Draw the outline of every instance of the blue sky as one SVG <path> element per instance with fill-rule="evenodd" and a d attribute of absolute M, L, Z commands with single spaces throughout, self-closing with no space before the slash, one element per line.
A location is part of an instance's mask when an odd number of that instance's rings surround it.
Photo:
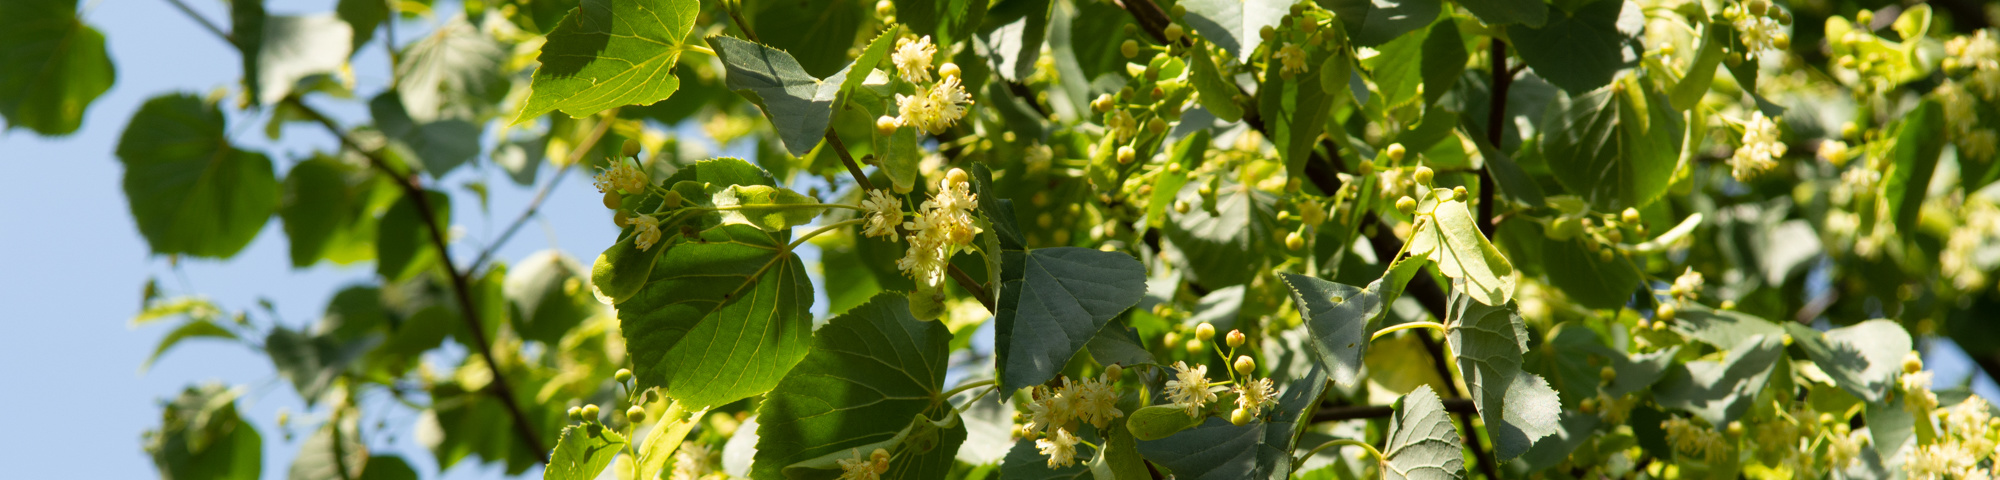
<path fill-rule="evenodd" d="M 49 139 L 21 130 L 0 133 L 0 218 L 0 251 L 15 252 L 0 274 L 0 304 L 7 307 L 5 330 L 0 337 L 0 450 L 9 478 L 149 478 L 157 475 L 140 446 L 140 433 L 159 423 L 158 403 L 191 384 L 212 381 L 248 386 L 241 409 L 265 433 L 265 478 L 282 478 L 298 446 L 278 432 L 275 419 L 280 409 L 293 412 L 299 441 L 314 423 L 289 385 L 278 378 L 265 356 L 241 347 L 195 340 L 166 355 L 150 372 L 138 368 L 169 326 L 129 329 L 127 320 L 140 309 L 141 287 L 152 277 L 169 293 L 202 293 L 230 310 L 256 310 L 258 299 L 270 299 L 284 325 L 303 326 L 318 318 L 327 298 L 340 286 L 371 281 L 371 265 L 291 269 L 280 224 L 273 220 L 247 249 L 231 261 L 185 260 L 177 268 L 150 254 L 129 215 L 121 185 L 123 170 L 112 152 L 128 118 L 146 98 L 170 91 L 202 93 L 235 86 L 241 68 L 235 52 L 162 0 L 86 1 L 86 21 L 105 33 L 118 71 L 117 85 L 90 107 L 82 130 L 68 137 Z M 570 175 L 544 208 L 543 221 L 528 225 L 497 257 L 512 260 L 555 246 L 582 260 L 592 258 L 616 234 L 585 175 Z M 490 214 L 470 202 L 459 202 L 452 218 L 466 233 L 454 256 L 465 260 L 517 214 L 534 192 L 511 183 L 500 171 L 462 168 L 443 183 L 453 189 L 469 180 L 485 180 L 493 189 Z M 280 173 L 315 150 L 333 147 L 334 139 L 314 126 L 288 126 L 279 145 L 264 138 L 262 118 L 231 117 L 232 140 L 271 155 Z M 413 416 L 406 412 L 369 418 L 388 421 L 392 428 L 369 438 L 377 453 L 400 453 L 426 475 L 437 467 L 409 432 Z M 363 99 L 379 91 L 389 72 L 379 37 L 353 61 Z M 273 13 L 298 14 L 330 12 L 333 0 L 277 0 L 268 2 Z M 1931 355 L 1942 385 L 1953 384 L 1967 373 L 1967 363 L 1948 355 Z M 318 101 L 346 125 L 360 124 L 365 113 L 360 105 Z M 456 479 L 501 477 L 499 468 L 481 468 L 467 462 L 442 477 Z M 225 4 L 215 0 L 188 0 L 201 13 L 226 26 Z M 401 42 L 414 40 L 430 21 L 405 22 L 398 33 Z M 1988 380 L 1983 393 L 1999 398 Z"/>

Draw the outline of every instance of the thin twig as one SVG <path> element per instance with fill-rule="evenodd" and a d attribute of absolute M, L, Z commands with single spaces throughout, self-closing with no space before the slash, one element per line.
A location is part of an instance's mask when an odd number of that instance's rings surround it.
<path fill-rule="evenodd" d="M 492 371 L 491 393 L 499 399 L 512 418 L 516 432 L 542 463 L 548 463 L 548 452 L 516 398 L 512 389 L 493 354 L 490 342 L 483 327 L 467 276 L 470 272 L 461 272 L 455 267 L 448 247 L 446 227 L 437 222 L 436 212 L 416 174 L 396 171 L 378 152 L 362 148 L 348 136 L 346 130 L 321 113 L 307 105 L 294 95 L 285 99 L 301 112 L 324 127 L 345 145 L 363 155 L 376 169 L 398 180 L 396 183 L 411 200 L 428 231 L 432 246 L 438 253 L 439 259 L 447 273 L 475 348 Z"/>
<path fill-rule="evenodd" d="M 485 249 L 466 268 L 468 272 L 477 270 L 482 266 L 527 222 L 538 213 L 540 207 L 551 192 L 559 185 L 572 167 L 580 162 L 587 153 L 593 150 L 617 118 L 617 108 L 602 113 L 600 123 L 583 140 L 548 183 L 542 187 L 520 215 L 503 232 L 498 238 Z"/>
<path fill-rule="evenodd" d="M 1506 102 L 1512 74 L 1507 67 L 1507 46 L 1500 38 L 1491 38 L 1490 42 L 1491 72 L 1492 80 L 1489 110 L 1487 135 L 1489 143 L 1497 150 L 1502 143 L 1506 113 Z M 1490 173 L 1490 161 L 1479 170 L 1480 201 L 1478 207 L 1478 227 L 1484 236 L 1492 238 L 1497 228 L 1493 221 L 1495 183 Z"/>
<path fill-rule="evenodd" d="M 974 279 L 954 265 L 950 265 L 948 271 L 951 277 L 976 298 L 986 308 L 991 312 L 997 313 L 996 305 L 989 292 L 983 287 L 981 283 Z"/>
<path fill-rule="evenodd" d="M 215 24 L 205 17 L 199 14 L 181 0 L 166 0 L 189 17 L 197 22 L 200 26 L 204 27 L 216 36 L 235 47 L 235 40 L 232 34 L 221 29 Z"/>
<path fill-rule="evenodd" d="M 741 0 L 723 0 L 724 7 L 727 11 L 738 27 L 750 41 L 761 44 L 762 42 L 752 29 L 749 24 L 741 15 Z"/>
<path fill-rule="evenodd" d="M 873 190 L 874 186 L 862 171 L 843 142 L 830 128 L 824 135 L 830 147 L 834 149 L 851 175 L 864 190 Z"/>

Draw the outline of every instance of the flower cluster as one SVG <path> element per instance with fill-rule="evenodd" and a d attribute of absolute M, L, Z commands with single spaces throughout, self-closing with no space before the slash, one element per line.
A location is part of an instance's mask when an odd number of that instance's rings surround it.
<path fill-rule="evenodd" d="M 1740 38 L 1751 54 L 1782 50 L 1789 44 L 1784 25 L 1771 16 L 1751 14 L 1739 14 L 1731 21 L 1731 25 L 1738 33 Z"/>
<path fill-rule="evenodd" d="M 1989 30 L 1979 30 L 1968 36 L 1961 36 L 1952 39 L 1945 44 L 1945 53 L 1951 57 L 1947 65 L 1955 65 L 1961 69 L 1970 70 L 1968 83 L 1972 84 L 1981 97 L 1990 101 L 2000 101 L 2000 42 L 1991 35 Z"/>
<path fill-rule="evenodd" d="M 893 237 L 896 233 L 896 227 L 900 224 L 903 217 L 901 198 L 878 189 L 868 191 L 868 198 L 863 200 L 860 206 L 867 210 L 863 234 L 869 237 Z"/>
<path fill-rule="evenodd" d="M 593 184 L 600 193 L 608 193 L 617 191 L 627 194 L 637 194 L 643 192 L 649 184 L 648 176 L 637 167 L 635 163 L 627 159 L 620 159 L 614 161 L 610 168 L 600 168 L 600 173 L 594 177 Z"/>
<path fill-rule="evenodd" d="M 625 224 L 634 227 L 635 245 L 642 251 L 648 250 L 660 240 L 662 233 L 659 227 L 658 219 L 649 215 L 640 214 L 629 217 L 625 220 Z"/>
<path fill-rule="evenodd" d="M 1729 160 L 1733 177 L 1740 181 L 1746 181 L 1776 167 L 1776 158 L 1781 157 L 1786 153 L 1787 146 L 1781 141 L 1776 123 L 1760 111 L 1754 113 L 1752 118 L 1744 124 L 1744 134 L 1740 145 Z"/>
<path fill-rule="evenodd" d="M 704 480 L 726 478 L 726 474 L 714 470 L 713 466 L 710 461 L 711 449 L 705 445 L 690 442 L 682 444 L 675 454 L 674 464 L 670 476 L 670 480 Z"/>
<path fill-rule="evenodd" d="M 1955 479 L 1992 479 L 1994 473 L 1991 467 L 1980 467 L 1982 460 L 1990 459 L 2000 463 L 2000 450 L 1996 450 L 1995 434 L 2000 433 L 1989 411 L 1990 403 L 1974 394 L 1952 408 L 1936 412 L 1942 419 L 1940 441 L 1922 446 L 1912 453 L 1906 463 L 1910 478 L 1925 480 L 1950 478 Z M 1928 412 L 1920 421 L 1928 421 Z"/>
<path fill-rule="evenodd" d="M 1190 416 L 1199 416 L 1202 406 L 1217 399 L 1216 393 L 1227 390 L 1227 387 L 1211 385 L 1206 375 L 1208 366 L 1199 364 L 1191 368 L 1183 362 L 1177 362 L 1172 366 L 1176 370 L 1175 379 L 1166 382 L 1166 389 L 1171 403 L 1177 407 L 1185 409 Z"/>
<path fill-rule="evenodd" d="M 1306 71 L 1306 52 L 1296 44 L 1287 44 L 1274 55 L 1281 61 L 1281 75 L 1289 76 Z"/>
<path fill-rule="evenodd" d="M 954 168 L 941 180 L 939 191 L 921 205 L 917 216 L 903 223 L 909 245 L 904 257 L 898 261 L 898 269 L 929 288 L 941 287 L 950 256 L 959 248 L 970 245 L 974 236 L 982 230 L 976 225 L 972 214 L 977 196 L 971 193 L 966 173 L 962 170 Z"/>
<path fill-rule="evenodd" d="M 1689 455 L 1699 455 L 1706 461 L 1712 462 L 1724 458 L 1728 446 L 1721 433 L 1709 428 L 1697 425 L 1684 418 L 1676 417 L 1661 423 L 1661 428 L 1665 430 L 1668 440 L 1678 452 Z"/>
<path fill-rule="evenodd" d="M 1110 421 L 1125 416 L 1116 406 L 1119 396 L 1111 385 L 1114 381 L 1108 371 L 1102 377 L 1072 381 L 1066 377 L 1058 378 L 1059 386 L 1052 389 L 1046 386 L 1036 386 L 1031 390 L 1030 421 L 1020 428 L 1024 437 L 1045 436 L 1036 442 L 1038 450 L 1049 457 L 1047 463 L 1050 468 L 1066 467 L 1074 464 L 1075 449 L 1078 439 L 1074 434 L 1072 424 L 1079 421 L 1090 424 L 1101 430 L 1107 427 Z"/>
<path fill-rule="evenodd" d="M 1976 291 L 1987 285 L 1990 279 L 1988 268 L 1992 264 L 1981 261 L 1981 252 L 1996 238 L 2000 238 L 2000 207 L 1976 198 L 1968 198 L 1959 210 L 1964 223 L 1953 229 L 1939 258 L 1940 273 L 1961 291 Z"/>
<path fill-rule="evenodd" d="M 891 455 L 885 450 L 881 448 L 876 448 L 867 457 L 863 457 L 858 449 L 852 450 L 852 457 L 847 459 L 840 459 L 836 462 L 842 471 L 839 480 L 876 480 L 887 471 L 890 465 Z"/>
<path fill-rule="evenodd" d="M 931 42 L 931 37 L 927 35 L 913 41 L 906 37 L 898 40 L 897 49 L 891 56 L 893 62 L 905 80 L 914 83 L 926 83 L 932 80 L 930 69 L 936 52 L 935 46 Z"/>
<path fill-rule="evenodd" d="M 1700 293 L 1704 286 L 1705 280 L 1702 274 L 1689 267 L 1676 278 L 1670 289 L 1670 294 L 1677 299 L 1684 301 L 1692 301 L 1698 298 Z"/>

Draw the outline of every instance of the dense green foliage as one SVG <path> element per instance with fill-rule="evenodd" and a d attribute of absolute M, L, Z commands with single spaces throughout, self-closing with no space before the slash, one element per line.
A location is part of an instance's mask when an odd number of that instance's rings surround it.
<path fill-rule="evenodd" d="M 166 478 L 259 478 L 265 439 L 303 435 L 290 479 L 415 479 L 405 459 L 371 450 L 367 411 L 403 408 L 442 469 L 472 461 L 556 479 L 831 478 L 1990 478 L 2000 458 L 1994 406 L 1961 387 L 1933 384 L 1916 347 L 1948 338 L 1992 373 L 2000 373 L 2000 167 L 2000 37 L 1992 5 L 1745 0 L 922 0 L 760 2 L 676 0 L 486 0 L 434 6 L 430 0 L 340 0 L 328 14 L 270 15 L 259 0 L 233 0 L 226 22 L 195 18 L 242 53 L 242 83 L 220 95 L 162 92 L 135 113 L 117 146 L 133 221 L 156 255 L 228 259 L 278 217 L 295 267 L 374 262 L 377 279 L 332 293 L 324 315 L 307 326 L 244 320 L 261 312 L 151 288 L 135 323 L 171 325 L 149 363 L 188 338 L 224 338 L 261 351 L 311 408 L 311 422 L 256 426 L 238 414 L 239 387 L 200 385 L 167 402 L 143 446 Z M 44 136 L 68 133 L 115 77 L 101 34 L 78 19 L 75 0 L 0 1 L 0 116 Z M 621 230 L 593 260 L 547 251 L 511 262 L 490 257 L 536 209 L 485 245 L 454 237 L 451 205 L 483 204 L 484 187 L 448 188 L 449 173 L 485 161 L 554 202 L 601 202 Z M 291 122 L 318 125 L 340 137 L 339 149 L 281 159 L 231 143 L 225 108 L 260 112 L 274 138 Z M 358 92 L 347 66 L 359 48 L 392 41 L 395 19 L 442 18 L 430 34 L 390 45 L 393 79 Z M 706 158 L 668 132 L 693 124 L 718 142 L 756 145 L 754 159 Z M 316 105 L 345 102 L 366 108 L 369 123 L 340 126 Z M 549 192 L 570 169 L 594 173 L 598 193 Z M 361 402 L 381 390 L 397 402 Z"/>

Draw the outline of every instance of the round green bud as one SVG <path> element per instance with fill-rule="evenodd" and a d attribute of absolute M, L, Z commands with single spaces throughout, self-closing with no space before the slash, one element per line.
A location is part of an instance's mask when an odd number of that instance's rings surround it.
<path fill-rule="evenodd" d="M 1374 174 L 1376 167 L 1372 162 L 1362 162 L 1359 167 L 1359 174 L 1365 176 Z"/>
<path fill-rule="evenodd" d="M 1190 354 L 1198 354 L 1202 352 L 1204 348 L 1203 341 L 1196 339 L 1187 339 L 1184 345 L 1186 351 Z"/>
<path fill-rule="evenodd" d="M 582 407 L 572 406 L 567 411 L 567 416 L 571 422 L 579 422 L 583 420 Z"/>
<path fill-rule="evenodd" d="M 880 117 L 876 120 L 875 125 L 878 135 L 883 136 L 890 136 L 894 134 L 901 125 L 899 119 L 885 115 Z"/>
<path fill-rule="evenodd" d="M 1139 52 L 1139 46 L 1136 40 L 1131 39 L 1127 39 L 1120 45 L 1120 51 L 1124 58 L 1131 59 L 1136 57 Z"/>
<path fill-rule="evenodd" d="M 1612 382 L 1616 379 L 1617 373 L 1613 367 L 1609 366 L 1605 366 L 1600 369 L 1600 377 L 1601 381 L 1608 384 Z"/>
<path fill-rule="evenodd" d="M 1621 218 L 1624 223 L 1638 223 L 1641 219 L 1640 214 L 1636 209 L 1628 207 L 1621 212 Z"/>
<path fill-rule="evenodd" d="M 1164 29 L 1165 38 L 1170 42 L 1179 42 L 1185 33 L 1185 28 L 1178 24 L 1171 24 Z"/>
<path fill-rule="evenodd" d="M 1836 417 L 1831 413 L 1820 413 L 1818 417 L 1818 423 L 1824 425 L 1828 425 L 1832 424 L 1836 421 Z"/>
<path fill-rule="evenodd" d="M 1106 367 L 1104 374 L 1106 381 L 1110 383 L 1114 383 L 1118 381 L 1122 375 L 1123 366 L 1115 363 Z"/>
<path fill-rule="evenodd" d="M 1136 158 L 1136 150 L 1132 147 L 1128 145 L 1118 147 L 1116 154 L 1116 159 L 1119 164 L 1131 164 Z"/>
<path fill-rule="evenodd" d="M 606 208 L 615 210 L 619 208 L 622 200 L 619 194 L 615 190 L 605 192 L 603 196 L 603 203 Z"/>
<path fill-rule="evenodd" d="M 1414 180 L 1420 185 L 1430 186 L 1436 173 L 1429 167 L 1419 166 L 1414 173 Z"/>
<path fill-rule="evenodd" d="M 1465 199 L 1469 199 L 1468 193 L 1464 186 L 1455 186 L 1453 189 L 1453 194 L 1454 198 Z"/>
<path fill-rule="evenodd" d="M 1155 135 L 1164 134 L 1168 128 L 1167 122 L 1161 118 L 1155 117 L 1148 122 L 1147 127 L 1150 132 Z"/>
<path fill-rule="evenodd" d="M 1259 32 L 1260 37 L 1263 41 L 1268 42 L 1275 39 L 1276 33 L 1274 28 L 1268 25 L 1261 28 Z"/>
<path fill-rule="evenodd" d="M 1602 249 L 1598 251 L 1599 260 L 1602 262 L 1611 262 L 1615 256 L 1613 249 L 1610 249 Z"/>
<path fill-rule="evenodd" d="M 1137 35 L 1137 26 L 1133 24 L 1125 24 L 1122 28 L 1122 32 L 1125 36 L 1130 37 Z"/>
<path fill-rule="evenodd" d="M 1864 30 L 1873 30 L 1874 13 L 1870 10 L 1864 9 L 1858 12 L 1855 17 L 1855 23 Z"/>
<path fill-rule="evenodd" d="M 941 77 L 959 77 L 961 73 L 960 67 L 951 62 L 947 62 L 939 67 L 939 73 Z"/>
<path fill-rule="evenodd" d="M 626 139 L 622 146 L 622 155 L 626 157 L 635 157 L 640 153 L 641 147 L 640 143 L 635 139 Z"/>
<path fill-rule="evenodd" d="M 594 422 L 598 419 L 601 412 L 598 406 L 594 404 L 589 404 L 582 407 L 582 415 L 586 421 Z"/>
<path fill-rule="evenodd" d="M 1191 207 L 1186 201 L 1176 200 L 1173 206 L 1176 213 L 1185 214 L 1189 211 Z"/>
<path fill-rule="evenodd" d="M 1280 210 L 1276 215 L 1276 221 L 1282 223 L 1288 221 L 1292 217 L 1290 211 Z"/>
<path fill-rule="evenodd" d="M 1741 421 L 1732 421 L 1727 424 L 1726 430 L 1728 435 L 1732 437 L 1739 437 L 1744 434 L 1745 428 Z"/>
<path fill-rule="evenodd" d="M 1241 375 L 1250 375 L 1255 372 L 1256 364 L 1255 360 L 1246 355 L 1242 355 L 1235 360 L 1233 366 L 1236 372 Z"/>
<path fill-rule="evenodd" d="M 614 381 L 622 383 L 631 380 L 633 376 L 632 370 L 621 368 L 613 374 Z"/>
<path fill-rule="evenodd" d="M 1721 310 L 1735 310 L 1737 303 L 1733 300 L 1723 300 L 1719 306 Z"/>
<path fill-rule="evenodd" d="M 1623 235 L 1621 231 L 1614 229 L 1605 232 L 1605 235 L 1608 241 L 1614 243 L 1620 243 L 1623 239 Z"/>
<path fill-rule="evenodd" d="M 1168 331 L 1163 337 L 1163 346 L 1170 348 L 1172 347 L 1181 345 L 1182 334 L 1176 331 Z"/>
<path fill-rule="evenodd" d="M 1650 328 L 1654 331 L 1659 332 L 1667 330 L 1667 323 L 1662 321 L 1655 321 Z"/>
<path fill-rule="evenodd" d="M 1233 410 L 1230 416 L 1230 422 L 1235 425 L 1240 426 L 1245 425 L 1255 418 L 1253 414 L 1247 410 L 1240 408 L 1238 408 Z"/>
<path fill-rule="evenodd" d="M 1247 340 L 1247 337 L 1239 330 L 1233 329 L 1225 336 L 1227 345 L 1232 348 L 1239 348 L 1243 346 Z"/>
<path fill-rule="evenodd" d="M 1661 323 L 1673 321 L 1677 314 L 1677 308 L 1674 304 L 1668 303 L 1664 303 L 1659 305 L 1655 312 L 1654 320 Z"/>
<path fill-rule="evenodd" d="M 1412 197 L 1405 195 L 1398 199 L 1396 203 L 1396 209 L 1400 212 L 1407 215 L 1414 213 L 1417 203 Z"/>
<path fill-rule="evenodd" d="M 1197 325 L 1195 329 L 1195 338 L 1199 340 L 1206 341 L 1213 339 L 1216 333 L 1213 325 L 1207 322 L 1204 322 Z"/>
<path fill-rule="evenodd" d="M 621 229 L 627 226 L 628 221 L 632 215 L 629 211 L 620 209 L 615 212 L 613 218 L 614 224 L 616 227 Z"/>
<path fill-rule="evenodd" d="M 1589 414 L 1593 414 L 1597 411 L 1598 401 L 1596 398 L 1584 398 L 1579 404 L 1579 410 L 1584 413 Z"/>
<path fill-rule="evenodd" d="M 1407 153 L 1405 147 L 1399 143 L 1392 143 L 1386 147 L 1385 154 L 1393 161 L 1399 162 L 1405 158 Z"/>
<path fill-rule="evenodd" d="M 1774 35 L 1772 39 L 1773 47 L 1782 50 L 1788 50 L 1790 46 L 1790 37 L 1786 34 L 1780 33 Z"/>
<path fill-rule="evenodd" d="M 1296 251 L 1302 250 L 1304 247 L 1304 241 L 1302 236 L 1298 231 L 1294 231 L 1287 234 L 1285 241 L 1286 246 L 1289 250 Z"/>
<path fill-rule="evenodd" d="M 629 422 L 636 424 L 644 422 L 647 417 L 646 411 L 643 407 L 635 405 L 627 409 L 626 414 Z"/>
<path fill-rule="evenodd" d="M 1753 0 L 1749 2 L 1748 1 L 1746 6 L 1749 13 L 1756 16 L 1763 16 L 1768 10 L 1770 6 L 1769 3 L 1763 0 Z"/>
<path fill-rule="evenodd" d="M 1171 17 L 1175 18 L 1179 18 L 1185 15 L 1186 9 L 1184 5 L 1175 4 L 1171 9 L 1169 13 Z"/>

